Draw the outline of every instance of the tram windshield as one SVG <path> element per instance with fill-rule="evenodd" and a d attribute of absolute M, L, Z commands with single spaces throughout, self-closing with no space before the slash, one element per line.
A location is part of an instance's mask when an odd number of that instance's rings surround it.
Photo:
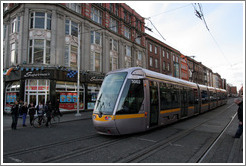
<path fill-rule="evenodd" d="M 117 99 L 121 88 L 124 82 L 127 72 L 124 72 L 120 73 L 114 73 L 106 76 L 101 87 L 96 104 L 94 111 L 94 113 L 101 114 L 112 115 L 115 105 Z"/>

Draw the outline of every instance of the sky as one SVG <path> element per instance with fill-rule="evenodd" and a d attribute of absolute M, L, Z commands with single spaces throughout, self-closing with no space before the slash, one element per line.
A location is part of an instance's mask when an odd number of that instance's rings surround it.
<path fill-rule="evenodd" d="M 203 15 L 205 19 L 208 29 L 206 27 L 204 21 L 198 18 L 195 14 L 194 6 L 199 10 L 198 4 L 194 5 L 194 2 L 181 2 L 176 1 L 172 2 L 162 1 L 129 1 L 124 2 L 137 12 L 137 13 L 146 18 L 145 23 L 147 27 L 151 28 L 153 32 L 149 31 L 145 28 L 145 32 L 178 50 L 183 54 L 187 56 L 195 56 L 195 60 L 210 68 L 213 72 L 221 75 L 221 77 L 226 79 L 228 83 L 237 86 L 238 91 L 245 82 L 245 21 L 245 5 L 244 1 L 235 1 L 231 2 L 226 1 L 210 2 L 197 1 L 202 8 Z M 160 34 L 154 29 L 153 24 L 160 33 Z"/>

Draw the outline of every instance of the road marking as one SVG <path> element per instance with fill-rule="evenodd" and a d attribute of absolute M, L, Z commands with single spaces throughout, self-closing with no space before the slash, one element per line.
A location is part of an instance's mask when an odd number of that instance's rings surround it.
<path fill-rule="evenodd" d="M 23 161 L 22 160 L 11 157 L 7 157 L 10 159 L 18 163 L 23 163 Z"/>

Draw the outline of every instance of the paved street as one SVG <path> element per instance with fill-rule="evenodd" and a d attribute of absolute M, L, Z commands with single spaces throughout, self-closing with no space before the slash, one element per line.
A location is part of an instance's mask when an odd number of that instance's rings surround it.
<path fill-rule="evenodd" d="M 84 112 L 81 117 L 75 117 L 75 113 L 69 114 L 64 114 L 62 118 L 62 123 L 54 125 L 49 128 L 44 127 L 38 128 L 34 128 L 28 125 L 27 127 L 18 126 L 17 130 L 11 130 L 9 126 L 9 117 L 4 116 L 3 127 L 3 163 L 126 163 L 130 162 L 137 163 L 195 163 L 199 161 L 202 163 L 243 163 L 243 138 L 237 139 L 232 138 L 237 128 L 237 116 L 226 129 L 224 133 L 204 158 L 200 160 L 200 156 L 204 153 L 212 139 L 217 137 L 235 114 L 237 106 L 233 104 L 231 99 L 228 104 L 208 112 L 165 127 L 161 127 L 151 131 L 123 136 L 105 136 L 97 134 L 90 119 L 92 112 Z"/>

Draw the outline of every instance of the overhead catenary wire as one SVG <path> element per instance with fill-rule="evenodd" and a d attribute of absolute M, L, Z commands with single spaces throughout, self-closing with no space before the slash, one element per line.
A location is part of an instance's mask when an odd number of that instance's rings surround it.
<path fill-rule="evenodd" d="M 217 42 L 215 38 L 212 34 L 210 30 L 211 29 L 209 29 L 204 16 L 202 8 L 202 5 L 199 3 L 195 4 L 197 3 L 192 4 L 192 5 L 195 11 L 195 15 L 202 20 L 203 20 L 204 24 L 206 27 L 206 28 L 208 31 L 214 42 L 223 56 L 226 61 L 230 66 L 231 68 L 232 66 L 232 65 L 226 57 L 218 42 Z M 197 4 L 199 9 L 196 8 L 196 6 Z"/>

